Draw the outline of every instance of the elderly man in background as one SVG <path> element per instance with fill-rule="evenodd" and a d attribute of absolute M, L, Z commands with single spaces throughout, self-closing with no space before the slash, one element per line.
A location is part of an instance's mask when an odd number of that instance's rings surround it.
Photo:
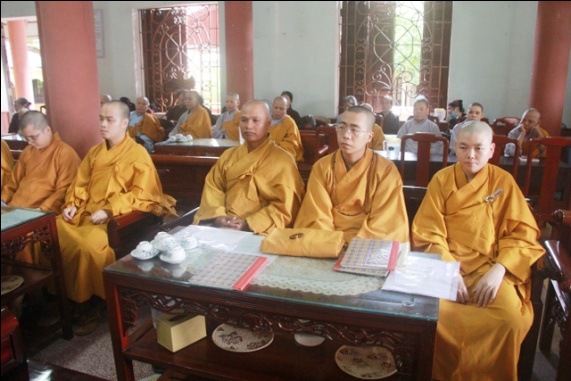
<path fill-rule="evenodd" d="M 165 137 L 164 130 L 157 117 L 149 113 L 149 100 L 145 97 L 139 97 L 136 101 L 136 110 L 131 112 L 129 118 L 129 124 L 128 131 L 129 135 L 137 141 L 143 144 L 146 150 L 150 153 L 154 153 L 154 143 L 162 141 Z"/>
<path fill-rule="evenodd" d="M 286 113 L 288 104 L 287 98 L 279 96 L 273 99 L 271 118 L 270 137 L 278 145 L 291 154 L 295 161 L 299 163 L 303 161 L 303 147 L 299 130 L 294 120 Z"/>
<path fill-rule="evenodd" d="M 534 108 L 529 108 L 523 114 L 520 124 L 513 129 L 508 134 L 509 138 L 517 139 L 521 155 L 528 155 L 529 145 L 529 140 L 548 137 L 549 133 L 540 126 L 541 118 L 540 112 Z M 543 146 L 539 144 L 532 153 L 532 157 L 545 157 L 545 150 Z M 510 143 L 505 146 L 504 153 L 507 156 L 514 156 L 515 150 L 515 144 Z"/>

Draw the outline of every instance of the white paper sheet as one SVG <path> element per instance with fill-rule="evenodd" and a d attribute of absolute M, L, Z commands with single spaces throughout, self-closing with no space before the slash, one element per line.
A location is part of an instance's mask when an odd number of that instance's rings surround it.
<path fill-rule="evenodd" d="M 176 235 L 181 235 L 190 234 L 198 240 L 200 245 L 204 245 L 216 248 L 228 250 L 233 249 L 242 239 L 253 235 L 253 233 L 227 229 L 223 229 L 204 226 L 190 225 L 176 233 Z"/>
<path fill-rule="evenodd" d="M 457 296 L 458 281 L 460 265 L 460 262 L 448 262 L 438 259 L 434 259 L 409 255 L 405 267 L 398 267 L 389 274 L 382 288 L 384 290 L 396 291 L 405 293 L 416 294 L 440 298 L 455 301 Z"/>

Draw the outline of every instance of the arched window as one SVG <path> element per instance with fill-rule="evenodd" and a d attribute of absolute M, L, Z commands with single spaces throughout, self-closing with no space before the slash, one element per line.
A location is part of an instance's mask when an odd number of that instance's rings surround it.
<path fill-rule="evenodd" d="M 205 3 L 179 7 L 169 7 L 140 10 L 141 26 L 143 66 L 146 96 L 154 103 L 159 111 L 164 111 L 173 106 L 176 99 L 175 93 L 177 89 L 197 90 L 203 97 L 207 106 L 215 113 L 220 113 L 219 87 L 220 83 L 220 57 L 218 31 L 218 5 L 214 3 Z"/>
<path fill-rule="evenodd" d="M 341 6 L 340 87 L 339 100 L 348 95 L 355 95 L 359 102 L 366 102 L 372 104 L 375 112 L 379 112 L 381 108 L 381 98 L 387 94 L 393 96 L 397 107 L 410 108 L 415 97 L 420 94 L 428 98 L 432 109 L 446 106 L 448 82 L 452 5 L 451 1 L 343 1 Z M 407 116 L 407 110 L 402 110 L 401 119 Z"/>

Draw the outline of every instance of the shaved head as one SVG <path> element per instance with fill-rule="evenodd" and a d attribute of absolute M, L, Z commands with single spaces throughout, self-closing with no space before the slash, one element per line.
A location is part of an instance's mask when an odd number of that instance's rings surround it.
<path fill-rule="evenodd" d="M 482 134 L 486 137 L 486 141 L 491 144 L 493 137 L 493 131 L 491 127 L 487 123 L 480 121 L 468 121 L 463 123 L 460 128 L 458 132 L 458 138 L 460 138 L 460 135 L 467 134 Z"/>

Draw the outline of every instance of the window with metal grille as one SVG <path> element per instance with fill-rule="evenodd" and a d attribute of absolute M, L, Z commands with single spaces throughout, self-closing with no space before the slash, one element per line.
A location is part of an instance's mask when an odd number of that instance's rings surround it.
<path fill-rule="evenodd" d="M 217 3 L 203 3 L 180 7 L 168 7 L 140 10 L 143 66 L 146 95 L 156 106 L 159 111 L 165 111 L 173 106 L 176 101 L 176 91 L 180 89 L 197 90 L 205 100 L 205 106 L 209 107 L 213 113 L 220 113 L 221 106 L 220 95 L 220 55 L 219 42 L 218 7 Z"/>
<path fill-rule="evenodd" d="M 384 95 L 391 95 L 395 101 L 397 114 L 401 113 L 401 119 L 405 119 L 416 96 L 423 95 L 428 98 L 431 108 L 446 107 L 448 82 L 452 1 L 343 1 L 341 5 L 340 68 L 340 100 L 349 95 L 354 95 L 360 103 L 365 102 L 371 104 L 376 112 L 381 111 L 381 100 Z"/>

